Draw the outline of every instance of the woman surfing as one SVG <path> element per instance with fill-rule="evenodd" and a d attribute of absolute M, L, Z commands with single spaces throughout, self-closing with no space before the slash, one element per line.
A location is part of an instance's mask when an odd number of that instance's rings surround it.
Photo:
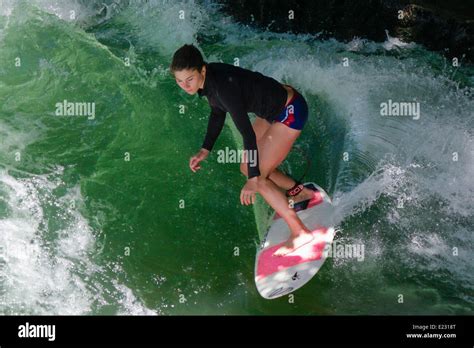
<path fill-rule="evenodd" d="M 308 243 L 314 238 L 310 231 L 300 219 L 281 190 L 286 191 L 286 195 L 295 203 L 311 199 L 315 193 L 281 172 L 277 168 L 287 156 L 306 123 L 308 115 L 307 103 L 301 94 L 291 86 L 282 84 L 275 80 L 262 74 L 224 63 L 208 63 L 204 61 L 201 53 L 194 45 L 185 45 L 175 51 L 170 68 L 178 85 L 188 94 L 193 95 L 206 96 L 211 109 L 206 135 L 200 151 L 190 159 L 189 166 L 193 173 L 200 169 L 199 163 L 206 159 L 223 127 L 227 111 L 231 116 L 233 121 L 243 138 L 244 152 L 248 156 L 251 152 L 255 161 L 242 161 L 240 168 L 242 173 L 247 177 L 247 181 L 241 191 L 240 199 L 242 205 L 254 204 L 257 191 L 273 209 L 285 220 L 291 232 L 289 239 L 273 255 L 283 256 Z M 253 125 L 250 121 L 248 111 L 257 115 Z"/>

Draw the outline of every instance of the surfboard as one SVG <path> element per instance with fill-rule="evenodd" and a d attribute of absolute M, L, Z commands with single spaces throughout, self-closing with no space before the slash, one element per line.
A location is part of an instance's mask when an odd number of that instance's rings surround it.
<path fill-rule="evenodd" d="M 330 198 L 324 190 L 314 183 L 310 182 L 303 185 L 315 191 L 311 200 L 295 204 L 294 208 L 301 220 L 312 232 L 314 239 L 310 242 L 283 256 L 274 256 L 273 253 L 286 242 L 290 235 L 290 231 L 285 221 L 275 213 L 270 226 L 264 238 L 257 251 L 255 266 L 255 282 L 258 291 L 263 298 L 274 299 L 289 294 L 305 285 L 320 269 L 326 259 L 328 249 L 334 239 L 335 231 L 332 221 L 333 217 L 333 206 Z"/>

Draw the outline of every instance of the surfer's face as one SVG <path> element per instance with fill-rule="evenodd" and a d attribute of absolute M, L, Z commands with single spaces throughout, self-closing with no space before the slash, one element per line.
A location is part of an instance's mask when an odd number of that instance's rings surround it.
<path fill-rule="evenodd" d="M 175 78 L 178 85 L 187 93 L 193 96 L 199 89 L 203 87 L 205 77 L 206 67 L 203 67 L 200 73 L 197 69 L 187 69 L 174 72 Z"/>

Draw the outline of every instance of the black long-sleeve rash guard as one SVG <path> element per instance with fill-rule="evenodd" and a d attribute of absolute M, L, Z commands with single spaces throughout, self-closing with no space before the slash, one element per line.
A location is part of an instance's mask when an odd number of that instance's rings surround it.
<path fill-rule="evenodd" d="M 231 114 L 234 123 L 243 137 L 244 148 L 247 152 L 252 151 L 255 155 L 256 165 L 252 166 L 248 160 L 248 179 L 260 175 L 257 143 L 253 128 L 247 113 L 251 112 L 271 122 L 275 116 L 281 113 L 285 106 L 287 98 L 287 91 L 279 82 L 274 79 L 255 72 L 231 65 L 222 63 L 207 63 L 205 79 L 203 88 L 198 90 L 199 97 L 206 96 L 211 108 L 207 131 L 202 147 L 211 151 L 217 138 L 222 130 L 227 112 Z"/>

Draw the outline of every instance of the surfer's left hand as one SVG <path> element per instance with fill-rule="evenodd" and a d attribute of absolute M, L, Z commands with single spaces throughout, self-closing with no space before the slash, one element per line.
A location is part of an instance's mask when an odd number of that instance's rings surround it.
<path fill-rule="evenodd" d="M 255 203 L 257 188 L 257 183 L 258 177 L 254 177 L 250 179 L 249 178 L 241 191 L 240 199 L 241 203 L 241 204 L 246 205 L 253 204 Z"/>

